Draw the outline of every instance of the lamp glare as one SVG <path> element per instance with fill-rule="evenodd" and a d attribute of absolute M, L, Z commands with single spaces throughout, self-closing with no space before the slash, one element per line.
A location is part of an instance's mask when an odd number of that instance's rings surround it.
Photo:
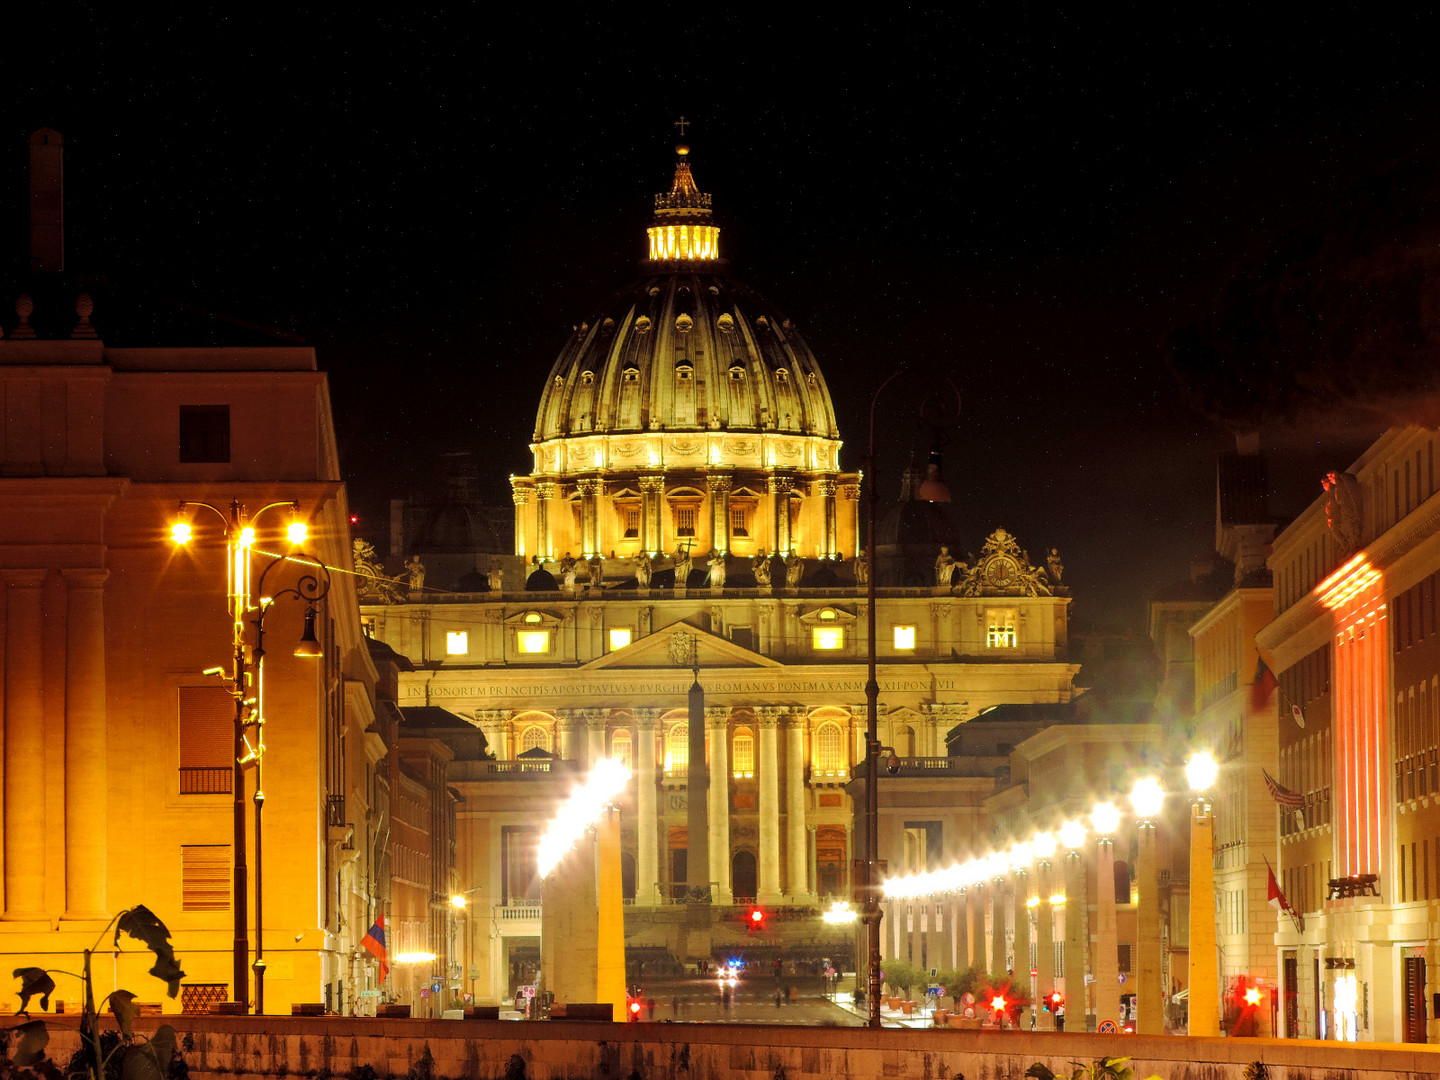
<path fill-rule="evenodd" d="M 290 521 L 287 531 L 287 538 L 290 544 L 296 546 L 304 543 L 307 538 L 308 530 L 305 522 L 298 519 Z"/>
<path fill-rule="evenodd" d="M 1218 763 L 1209 751 L 1201 751 L 1192 756 L 1185 768 L 1188 785 L 1193 792 L 1204 792 L 1214 784 L 1218 774 Z"/>
<path fill-rule="evenodd" d="M 188 543 L 192 537 L 192 529 L 190 524 L 185 521 L 177 521 L 172 525 L 171 534 L 171 538 L 176 544 L 183 545 Z"/>

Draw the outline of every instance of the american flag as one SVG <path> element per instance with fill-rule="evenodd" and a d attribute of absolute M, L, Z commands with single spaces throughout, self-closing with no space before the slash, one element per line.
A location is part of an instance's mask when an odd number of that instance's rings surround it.
<path fill-rule="evenodd" d="M 1303 808 L 1304 800 L 1302 795 L 1287 788 L 1278 783 L 1268 772 L 1262 768 L 1262 773 L 1269 792 L 1277 804 L 1293 809 Z"/>

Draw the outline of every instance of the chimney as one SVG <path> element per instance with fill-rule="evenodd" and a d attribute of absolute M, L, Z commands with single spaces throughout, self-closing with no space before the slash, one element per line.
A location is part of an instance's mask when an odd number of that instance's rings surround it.
<path fill-rule="evenodd" d="M 64 266 L 63 187 L 63 136 L 53 129 L 41 128 L 30 135 L 30 262 L 32 273 L 63 273 Z"/>

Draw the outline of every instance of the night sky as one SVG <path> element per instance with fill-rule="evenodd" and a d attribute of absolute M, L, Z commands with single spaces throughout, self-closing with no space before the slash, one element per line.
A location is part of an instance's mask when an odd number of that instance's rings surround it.
<path fill-rule="evenodd" d="M 1440 293 L 1421 286 L 1440 192 L 1433 19 L 1396 8 L 1329 9 L 1300 21 L 1255 10 L 1054 14 L 977 4 L 960 13 L 902 8 L 862 17 L 666 7 L 529 7 L 535 18 L 474 5 L 393 7 L 390 16 L 183 12 L 137 28 L 128 14 L 58 4 L 8 25 L 0 86 L 0 245 L 9 277 L 25 257 L 25 136 L 45 124 L 66 135 L 68 270 L 106 274 L 119 302 L 164 312 L 204 310 L 313 344 L 330 376 L 345 472 L 366 533 L 382 547 L 387 499 L 431 485 L 440 451 L 475 450 L 489 499 L 508 503 L 508 474 L 529 471 L 528 442 L 544 377 L 571 327 L 635 275 L 652 194 L 669 186 L 678 116 L 689 117 L 693 172 L 714 203 L 734 273 L 780 305 L 809 341 L 833 390 L 850 468 L 859 467 L 872 388 L 895 366 L 948 373 L 964 393 L 964 412 L 945 457 L 956 513 L 973 549 L 1002 524 L 1033 554 L 1060 547 L 1080 624 L 1143 627 L 1143 600 L 1212 549 L 1215 453 L 1231 443 L 1224 420 L 1261 425 L 1279 515 L 1294 515 L 1317 493 L 1320 473 L 1349 464 L 1395 409 L 1351 407 L 1367 388 L 1329 375 L 1366 370 L 1403 338 L 1402 398 L 1428 389 Z M 1405 302 L 1336 345 L 1335 274 L 1360 265 L 1369 290 Z M 899 386 L 883 401 L 882 493 L 891 492 L 914 431 L 915 409 Z M 1318 355 L 1332 396 L 1314 395 L 1311 377 L 1287 378 Z M 1183 387 L 1171 368 L 1175 340 L 1186 340 Z"/>

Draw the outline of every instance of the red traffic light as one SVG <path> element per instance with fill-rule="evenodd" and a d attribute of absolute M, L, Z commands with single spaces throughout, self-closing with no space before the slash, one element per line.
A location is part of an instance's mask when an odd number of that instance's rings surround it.
<path fill-rule="evenodd" d="M 1006 1000 L 1003 996 L 998 994 L 991 999 L 990 1008 L 995 1012 L 1003 1012 L 1007 1004 Z"/>
<path fill-rule="evenodd" d="M 748 917 L 748 929 L 753 930 L 758 930 L 763 929 L 766 916 L 764 910 L 758 907 L 754 907 L 749 910 Z"/>
<path fill-rule="evenodd" d="M 637 1001 L 632 1001 L 629 1006 L 631 1014 L 638 1014 L 641 1010 L 641 1004 Z"/>

